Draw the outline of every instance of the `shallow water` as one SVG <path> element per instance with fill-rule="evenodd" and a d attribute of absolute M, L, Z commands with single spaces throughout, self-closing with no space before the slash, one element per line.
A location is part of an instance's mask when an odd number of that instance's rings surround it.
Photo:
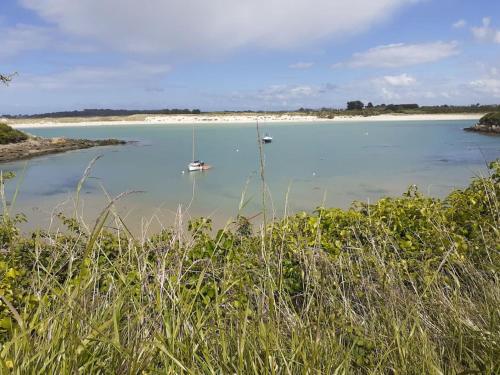
<path fill-rule="evenodd" d="M 60 211 L 71 212 L 74 208 L 73 198 L 77 183 L 90 161 L 97 155 L 103 156 L 95 165 L 82 191 L 80 207 L 90 224 L 107 200 L 103 188 L 112 196 L 128 190 L 144 191 L 123 197 L 116 205 L 125 222 L 139 232 L 152 218 L 150 231 L 172 224 L 179 204 L 186 213 L 185 221 L 191 216 L 210 215 L 219 226 L 238 213 L 240 201 L 244 202 L 241 213 L 251 217 L 260 211 L 262 199 L 259 166 L 259 151 L 254 124 L 210 124 L 196 125 L 197 156 L 215 167 L 207 172 L 182 173 L 191 159 L 192 125 L 183 125 L 112 126 L 27 129 L 30 133 L 47 137 L 60 136 L 91 139 L 116 138 L 139 142 L 124 146 L 97 148 L 38 158 L 29 161 L 1 164 L 0 169 L 17 171 L 18 176 L 26 168 L 15 209 L 28 215 L 30 222 L 27 228 L 49 225 L 51 214 Z M 261 133 L 269 132 L 274 138 L 274 142 L 263 147 L 265 158 L 265 180 L 269 190 L 267 206 L 281 216 L 288 190 L 288 211 L 311 210 L 320 205 L 348 207 L 353 200 L 373 201 L 382 196 L 402 194 L 410 184 L 417 184 L 423 193 L 443 197 L 453 188 L 466 186 L 472 176 L 486 173 L 485 162 L 500 157 L 500 138 L 462 131 L 464 127 L 472 125 L 475 121 L 404 121 L 400 122 L 334 123 L 283 123 L 261 124 Z M 11 182 L 7 188 L 8 196 L 12 196 L 15 183 Z M 52 228 L 60 224 L 56 219 Z"/>

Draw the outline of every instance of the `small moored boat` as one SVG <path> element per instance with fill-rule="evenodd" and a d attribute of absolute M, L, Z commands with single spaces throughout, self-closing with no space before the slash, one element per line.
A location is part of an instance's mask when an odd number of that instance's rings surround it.
<path fill-rule="evenodd" d="M 188 164 L 188 170 L 189 172 L 196 171 L 204 171 L 209 169 L 212 167 L 209 165 L 205 164 L 205 162 L 199 160 L 195 160 L 195 131 L 194 126 L 193 124 L 192 145 L 192 160 L 193 161 Z"/>
<path fill-rule="evenodd" d="M 262 138 L 262 142 L 265 143 L 271 143 L 273 140 L 273 138 L 266 133 L 266 135 Z"/>
<path fill-rule="evenodd" d="M 197 160 L 188 164 L 188 170 L 191 171 L 202 171 L 207 170 L 211 168 L 211 166 L 206 164 L 202 161 Z"/>

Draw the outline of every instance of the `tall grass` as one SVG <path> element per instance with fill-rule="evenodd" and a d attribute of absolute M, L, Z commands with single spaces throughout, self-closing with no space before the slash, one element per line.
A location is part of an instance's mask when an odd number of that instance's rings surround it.
<path fill-rule="evenodd" d="M 0 373 L 22 373 L 215 374 L 378 373 L 401 374 L 496 373 L 500 372 L 499 279 L 499 217 L 500 167 L 495 163 L 490 176 L 475 179 L 467 189 L 454 192 L 444 200 L 423 197 L 413 187 L 402 198 L 385 198 L 371 205 L 357 203 L 349 210 L 320 208 L 311 214 L 304 213 L 274 221 L 254 232 L 245 217 L 214 234 L 209 218 L 190 221 L 188 233 L 174 226 L 145 241 L 135 240 L 119 219 L 113 232 L 104 229 L 103 220 L 113 215 L 113 198 L 91 229 L 77 218 L 62 218 L 69 231 L 55 234 L 37 231 L 30 238 L 20 235 L 12 216 L 4 216 L 0 231 Z"/>

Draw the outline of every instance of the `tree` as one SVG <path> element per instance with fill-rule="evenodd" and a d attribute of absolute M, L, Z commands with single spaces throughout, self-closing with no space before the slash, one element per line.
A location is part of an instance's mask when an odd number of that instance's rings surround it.
<path fill-rule="evenodd" d="M 8 75 L 0 74 L 0 83 L 7 85 L 8 84 L 11 82 L 13 76 L 17 74 L 15 72 L 14 74 Z"/>
<path fill-rule="evenodd" d="M 356 101 L 351 101 L 347 102 L 347 110 L 362 110 L 364 106 L 363 102 L 362 102 L 358 100 Z"/>
<path fill-rule="evenodd" d="M 366 107 L 369 108 L 373 108 L 374 107 L 372 103 L 373 102 L 369 102 Z"/>

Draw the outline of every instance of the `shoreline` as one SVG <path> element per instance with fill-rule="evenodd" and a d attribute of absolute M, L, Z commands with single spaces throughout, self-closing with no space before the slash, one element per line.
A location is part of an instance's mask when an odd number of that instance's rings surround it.
<path fill-rule="evenodd" d="M 464 128 L 464 131 L 473 132 L 488 135 L 500 135 L 500 125 L 496 125 L 492 126 L 476 124 L 475 126 Z"/>
<path fill-rule="evenodd" d="M 207 124 L 254 123 L 257 119 L 262 123 L 268 124 L 273 123 L 284 123 L 317 122 L 327 123 L 346 122 L 366 122 L 389 121 L 443 121 L 466 120 L 478 120 L 485 114 L 393 114 L 370 116 L 337 116 L 331 119 L 305 115 L 279 115 L 275 114 L 229 115 L 203 114 L 201 115 L 156 115 L 130 116 L 107 118 L 48 118 L 23 120 L 7 120 L 8 125 L 16 129 L 40 128 L 79 127 L 110 126 L 145 125 L 171 125 L 194 124 Z"/>
<path fill-rule="evenodd" d="M 96 147 L 126 145 L 125 141 L 115 139 L 99 140 L 76 139 L 58 138 L 47 138 L 33 137 L 21 142 L 0 145 L 0 164 L 30 159 L 43 156 Z"/>

